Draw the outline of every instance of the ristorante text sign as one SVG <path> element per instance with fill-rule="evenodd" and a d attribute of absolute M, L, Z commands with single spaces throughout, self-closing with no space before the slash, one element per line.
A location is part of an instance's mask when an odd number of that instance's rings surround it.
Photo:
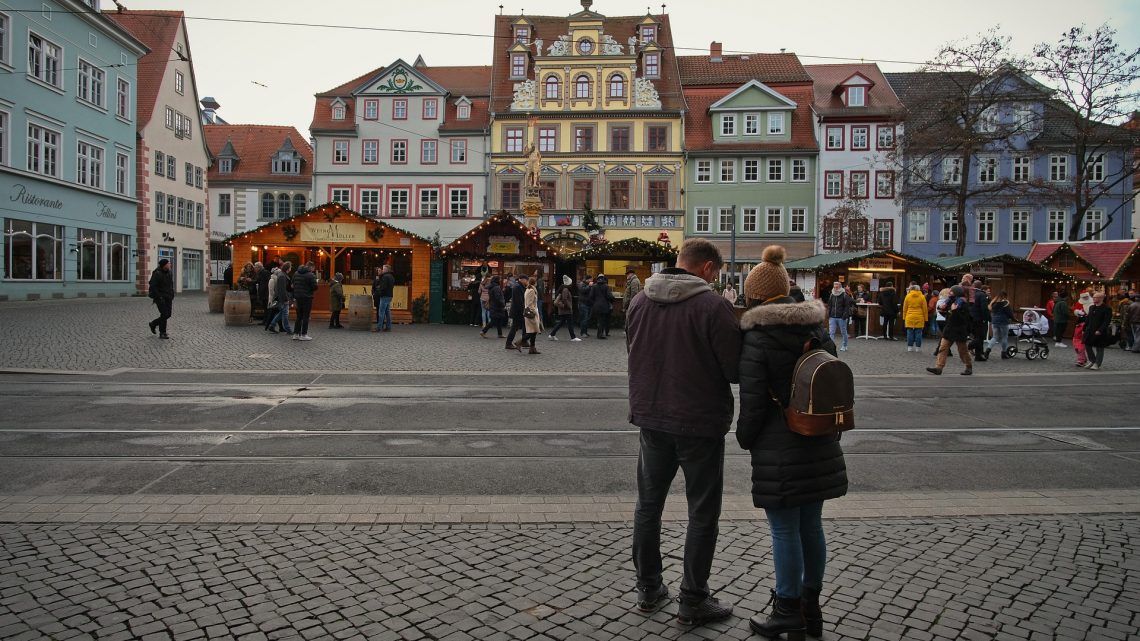
<path fill-rule="evenodd" d="M 302 222 L 300 232 L 300 241 L 306 243 L 366 243 L 366 232 L 365 225 L 361 223 L 328 223 Z"/>

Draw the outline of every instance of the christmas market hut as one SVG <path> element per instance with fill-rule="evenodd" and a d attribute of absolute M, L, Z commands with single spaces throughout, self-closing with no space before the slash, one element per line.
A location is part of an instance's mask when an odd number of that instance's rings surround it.
<path fill-rule="evenodd" d="M 952 276 L 951 281 L 958 282 L 963 274 L 969 273 L 991 287 L 994 294 L 1005 291 L 1014 310 L 1044 306 L 1053 291 L 1059 289 L 1067 289 L 1066 285 L 1072 282 L 1072 277 L 1049 267 L 1009 254 L 966 257 L 957 256 L 932 259 L 935 263 L 941 266 Z"/>
<path fill-rule="evenodd" d="M 554 283 L 556 262 L 560 257 L 559 252 L 539 236 L 537 228 L 529 229 L 515 216 L 503 210 L 489 217 L 439 250 L 439 258 L 445 262 L 444 273 L 448 301 L 465 301 L 469 299 L 468 285 L 486 275 L 525 274 L 532 277 L 537 271 L 545 282 L 545 297 L 548 302 Z"/>
<path fill-rule="evenodd" d="M 587 274 L 594 276 L 605 274 L 618 303 L 615 307 L 615 313 L 620 313 L 624 308 L 623 296 L 627 271 L 632 268 L 642 283 L 651 275 L 675 264 L 678 250 L 663 242 L 651 242 L 637 237 L 630 237 L 615 241 L 592 244 L 581 250 L 567 256 L 565 261 L 577 263 L 576 272 L 572 277 L 576 280 Z"/>
<path fill-rule="evenodd" d="M 1029 253 L 1028 260 L 1067 274 L 1073 278 L 1072 288 L 1092 287 L 1103 290 L 1110 296 L 1140 284 L 1140 263 L 1137 259 L 1140 252 L 1140 239 L 1124 240 L 1035 243 Z"/>
<path fill-rule="evenodd" d="M 291 262 L 295 268 L 309 261 L 315 263 L 319 284 L 314 300 L 314 314 L 327 314 L 329 303 L 328 289 L 330 281 L 338 271 L 345 276 L 343 287 L 347 299 L 356 294 L 371 295 L 371 285 L 378 269 L 384 265 L 390 265 L 396 282 L 392 304 L 392 319 L 397 323 L 413 322 L 413 303 L 422 296 L 425 315 L 429 298 L 430 269 L 433 247 L 426 239 L 373 218 L 366 217 L 337 203 L 329 203 L 230 237 L 227 241 L 232 250 L 236 279 L 244 262 Z"/>

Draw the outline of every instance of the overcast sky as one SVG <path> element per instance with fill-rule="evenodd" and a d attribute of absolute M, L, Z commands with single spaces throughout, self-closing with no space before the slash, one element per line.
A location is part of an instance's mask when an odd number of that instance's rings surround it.
<path fill-rule="evenodd" d="M 493 17 L 502 2 L 506 14 L 567 15 L 581 9 L 579 0 L 435 0 L 431 2 L 379 0 L 121 0 L 130 9 L 181 9 L 186 12 L 199 96 L 213 96 L 222 104 L 219 114 L 231 123 L 291 124 L 307 136 L 315 94 L 400 58 L 411 62 L 420 54 L 431 65 L 491 64 Z M 1117 30 L 1120 44 L 1134 49 L 1140 42 L 1140 4 L 1132 0 L 989 0 L 934 2 L 927 0 L 819 0 L 811 3 L 762 0 L 667 0 L 675 43 L 681 55 L 706 51 L 711 40 L 724 42 L 725 51 L 774 52 L 784 48 L 799 55 L 804 64 L 836 62 L 823 56 L 921 62 L 931 57 L 942 43 L 970 36 L 998 24 L 1013 38 L 1015 48 L 1027 53 L 1037 41 L 1053 41 L 1067 28 L 1083 22 L 1091 27 L 1107 22 Z M 315 24 L 424 30 L 477 34 L 472 36 L 409 34 L 327 27 L 245 24 L 193 18 L 269 20 Z M 655 13 L 661 12 L 661 1 L 597 0 L 591 9 L 605 15 L 642 15 L 650 5 Z M 913 65 L 880 62 L 885 71 L 913 70 Z"/>

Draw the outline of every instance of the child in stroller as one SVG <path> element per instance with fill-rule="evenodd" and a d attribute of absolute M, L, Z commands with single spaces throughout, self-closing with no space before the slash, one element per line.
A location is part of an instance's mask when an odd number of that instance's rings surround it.
<path fill-rule="evenodd" d="M 1017 342 L 1009 346 L 1006 353 L 1011 358 L 1017 355 L 1020 343 L 1025 343 L 1024 352 L 1027 359 L 1034 360 L 1038 358 L 1047 359 L 1049 354 L 1049 346 L 1047 340 L 1049 333 L 1049 321 L 1045 316 L 1033 310 L 1026 310 L 1023 315 L 1022 322 L 1009 328 L 1018 338 Z"/>

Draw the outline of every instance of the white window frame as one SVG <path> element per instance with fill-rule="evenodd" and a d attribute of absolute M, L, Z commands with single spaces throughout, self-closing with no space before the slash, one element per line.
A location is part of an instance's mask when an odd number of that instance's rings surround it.
<path fill-rule="evenodd" d="M 409 188 L 395 188 L 388 191 L 388 215 L 394 217 L 405 217 L 409 214 L 411 191 Z"/>
<path fill-rule="evenodd" d="M 929 236 L 929 212 L 926 210 L 915 210 L 907 213 L 908 231 L 908 242 L 928 242 Z M 921 229 L 921 234 L 917 233 Z"/>
<path fill-rule="evenodd" d="M 736 183 L 735 175 L 736 163 L 734 159 L 723 159 L 719 161 L 719 183 Z"/>
<path fill-rule="evenodd" d="M 167 194 L 166 199 L 166 222 L 169 224 L 175 224 L 176 220 L 176 196 L 172 194 Z"/>
<path fill-rule="evenodd" d="M 644 74 L 646 78 L 651 78 L 655 79 L 660 77 L 660 58 L 658 53 L 645 53 L 643 60 Z"/>
<path fill-rule="evenodd" d="M 12 40 L 12 21 L 10 17 L 7 13 L 0 12 L 0 65 L 5 65 L 10 66 L 12 62 L 11 50 Z"/>
<path fill-rule="evenodd" d="M 60 145 L 62 140 L 61 132 L 36 123 L 29 122 L 27 137 L 27 171 L 51 177 L 59 178 L 61 169 Z M 36 166 L 33 166 L 33 159 Z M 50 168 L 50 171 L 44 170 Z"/>
<path fill-rule="evenodd" d="M 348 164 L 349 160 L 349 141 L 345 140 L 335 140 L 333 143 L 333 164 Z"/>
<path fill-rule="evenodd" d="M 4 110 L 0 110 L 0 165 L 11 166 L 10 151 L 11 147 L 10 134 L 11 118 L 9 112 Z"/>
<path fill-rule="evenodd" d="M 851 150 L 870 150 L 870 125 L 858 125 L 851 127 L 850 140 L 850 146 Z M 857 139 L 861 139 L 862 143 L 857 145 Z"/>
<path fill-rule="evenodd" d="M 1088 235 L 1095 229 L 1103 225 L 1105 218 L 1105 210 L 1097 208 L 1098 209 L 1090 209 L 1086 210 L 1085 215 L 1082 221 L 1082 240 L 1099 241 L 1105 239 L 1105 229 L 1102 229 L 1091 236 Z"/>
<path fill-rule="evenodd" d="M 421 142 L 421 164 L 438 164 L 438 142 L 434 139 L 423 139 Z"/>
<path fill-rule="evenodd" d="M 466 139 L 458 139 L 450 141 L 451 157 L 451 163 L 456 164 L 461 164 L 466 163 L 467 157 L 467 143 Z"/>
<path fill-rule="evenodd" d="M 120 151 L 116 151 L 115 162 L 115 193 L 127 196 L 130 184 L 130 156 L 126 153 Z"/>
<path fill-rule="evenodd" d="M 371 188 L 363 189 L 359 189 L 360 201 L 360 213 L 366 216 L 375 217 L 379 216 L 380 198 L 381 188 Z"/>
<path fill-rule="evenodd" d="M 794 183 L 804 183 L 808 182 L 808 163 L 807 159 L 793 158 L 791 161 L 791 172 L 790 181 Z"/>
<path fill-rule="evenodd" d="M 983 156 L 978 159 L 978 182 L 982 184 L 992 184 L 998 182 L 998 158 L 990 156 Z"/>
<path fill-rule="evenodd" d="M 4 281 L 63 281 L 64 257 L 64 241 L 66 232 L 64 226 L 13 218 L 3 218 L 4 250 L 5 262 Z M 31 270 L 29 278 L 12 278 L 13 257 L 16 252 L 10 251 L 12 239 L 17 236 L 30 237 L 31 259 Z M 51 251 L 48 261 L 52 268 L 52 278 L 36 278 L 40 263 L 41 246 L 40 239 L 50 239 Z M 10 222 L 24 223 L 30 227 L 30 231 L 10 231 Z"/>
<path fill-rule="evenodd" d="M 945 210 L 941 212 L 940 225 L 940 238 L 942 243 L 956 243 L 958 238 L 958 234 L 957 211 Z"/>
<path fill-rule="evenodd" d="M 743 207 L 740 233 L 759 233 L 759 207 Z"/>
<path fill-rule="evenodd" d="M 175 91 L 180 95 L 185 95 L 185 75 L 180 71 L 175 70 Z"/>
<path fill-rule="evenodd" d="M 375 99 L 368 99 L 364 101 L 364 120 L 377 120 L 379 116 L 379 100 Z M 340 119 L 336 117 L 336 109 L 340 107 L 341 106 L 334 107 L 334 113 L 333 118 L 343 120 L 344 116 L 342 112 Z"/>
<path fill-rule="evenodd" d="M 744 116 L 744 127 L 743 134 L 746 136 L 755 136 L 760 135 L 760 113 L 746 113 Z"/>
<path fill-rule="evenodd" d="M 842 198 L 844 190 L 844 175 L 842 171 L 830 172 L 825 173 L 825 197 L 830 199 L 833 198 Z M 837 187 L 837 191 L 832 191 L 832 187 Z"/>
<path fill-rule="evenodd" d="M 131 84 L 129 80 L 119 77 L 116 81 L 116 116 L 125 120 L 131 120 Z"/>
<path fill-rule="evenodd" d="M 760 166 L 760 159 L 743 159 L 743 165 L 742 182 L 760 182 L 760 176 L 759 172 Z"/>
<path fill-rule="evenodd" d="M 1046 242 L 1065 242 L 1067 234 L 1068 211 L 1064 209 L 1050 209 L 1047 211 L 1046 238 Z"/>
<path fill-rule="evenodd" d="M 808 207 L 791 207 L 789 210 L 789 228 L 788 232 L 794 234 L 807 232 L 807 217 Z"/>
<path fill-rule="evenodd" d="M 523 79 L 526 75 L 526 54 L 520 53 L 512 53 L 510 56 L 510 79 Z"/>
<path fill-rule="evenodd" d="M 331 189 L 331 201 L 342 205 L 346 207 L 352 207 L 352 187 L 335 187 Z"/>
<path fill-rule="evenodd" d="M 399 140 L 394 140 L 391 142 L 390 159 L 391 164 L 406 164 L 408 161 L 408 141 L 401 139 Z"/>
<path fill-rule="evenodd" d="M 985 209 L 975 211 L 976 229 L 976 242 L 989 244 L 996 243 L 998 239 L 997 218 L 997 211 L 993 209 Z"/>
<path fill-rule="evenodd" d="M 471 210 L 471 189 L 466 187 L 458 188 L 448 187 L 448 213 L 450 217 L 456 217 L 461 218 L 470 216 Z"/>
<path fill-rule="evenodd" d="M 392 119 L 397 120 L 408 120 L 408 108 L 409 100 L 405 98 L 393 99 Z"/>
<path fill-rule="evenodd" d="M 62 46 L 33 31 L 28 31 L 28 77 L 58 90 L 62 90 L 64 75 L 62 71 L 62 63 L 64 59 L 64 50 Z M 33 38 L 40 43 L 38 46 L 33 44 Z"/>
<path fill-rule="evenodd" d="M 439 217 L 440 210 L 441 190 L 439 187 L 427 187 L 418 189 L 418 206 L 417 213 L 419 217 L 426 217 L 435 218 Z"/>
<path fill-rule="evenodd" d="M 732 229 L 735 224 L 735 211 L 733 207 L 729 206 L 722 206 L 717 208 L 718 214 L 718 233 L 731 233 Z"/>
<path fill-rule="evenodd" d="M 435 120 L 438 116 L 438 99 L 434 98 L 423 98 L 422 114 L 422 118 L 428 120 Z"/>
<path fill-rule="evenodd" d="M 76 280 L 80 282 L 97 282 L 106 280 L 106 262 L 105 231 L 83 228 L 76 228 L 76 245 L 74 249 L 76 264 Z M 92 275 L 88 278 L 84 273 L 86 268 L 91 268 Z M 89 259 L 93 261 L 94 265 L 87 264 Z M 94 251 L 87 251 L 90 246 Z"/>
<path fill-rule="evenodd" d="M 736 136 L 736 115 L 730 113 L 720 114 L 720 136 Z"/>
<path fill-rule="evenodd" d="M 825 150 L 843 150 L 845 145 L 845 140 L 846 136 L 845 127 L 840 125 L 841 126 L 827 126 L 825 129 Z M 833 144 L 832 133 L 838 133 L 837 143 Z"/>
<path fill-rule="evenodd" d="M 942 162 L 942 180 L 944 184 L 958 184 L 961 180 L 961 169 L 962 167 L 961 158 L 944 158 Z"/>
<path fill-rule="evenodd" d="M 77 100 L 100 109 L 105 109 L 106 93 L 106 71 L 80 56 L 76 72 L 76 90 Z"/>
<path fill-rule="evenodd" d="M 768 112 L 767 117 L 768 126 L 767 131 L 768 135 L 783 135 L 785 132 L 785 114 L 782 112 Z"/>
<path fill-rule="evenodd" d="M 1055 154 L 1050 156 L 1049 178 L 1050 182 L 1067 182 L 1069 179 L 1069 159 L 1067 155 Z"/>
<path fill-rule="evenodd" d="M 362 142 L 362 164 L 378 164 L 379 160 L 378 154 L 379 152 L 379 139 L 364 139 Z"/>
<path fill-rule="evenodd" d="M 783 214 L 783 207 L 773 206 L 767 206 L 765 209 L 765 234 L 782 234 L 784 229 Z M 774 221 L 776 224 L 772 225 Z"/>
<path fill-rule="evenodd" d="M 1013 208 L 1010 213 L 1010 242 L 1015 243 L 1029 243 L 1031 236 L 1032 210 L 1025 208 Z"/>
<path fill-rule="evenodd" d="M 1025 183 L 1032 180 L 1032 157 L 1025 155 L 1016 155 L 1011 160 L 1011 181 L 1017 183 Z"/>
<path fill-rule="evenodd" d="M 230 158 L 223 158 L 219 160 L 219 173 L 226 174 L 232 173 L 233 169 L 233 160 Z"/>
<path fill-rule="evenodd" d="M 784 182 L 784 160 L 781 158 L 777 159 L 769 158 L 766 163 L 766 182 Z"/>
<path fill-rule="evenodd" d="M 166 129 L 175 130 L 176 127 L 175 122 L 175 112 L 173 108 L 166 106 L 164 112 L 164 124 Z"/>
<path fill-rule="evenodd" d="M 217 213 L 219 217 L 227 217 L 232 215 L 232 194 L 228 193 L 220 193 L 218 196 L 218 211 Z M 156 198 L 156 203 L 159 201 Z"/>
<path fill-rule="evenodd" d="M 457 106 L 457 120 L 468 120 L 470 117 L 470 105 L 465 104 L 461 104 Z"/>
<path fill-rule="evenodd" d="M 699 159 L 696 163 L 696 167 L 695 182 L 700 184 L 713 183 L 712 176 L 713 160 Z"/>
<path fill-rule="evenodd" d="M 1088 163 L 1088 181 L 1093 182 L 1103 182 L 1105 174 L 1104 169 L 1104 154 L 1097 154 L 1096 159 Z"/>
<path fill-rule="evenodd" d="M 711 229 L 711 209 L 707 207 L 698 207 L 694 209 L 694 230 L 698 233 L 710 233 Z"/>
<path fill-rule="evenodd" d="M 346 116 L 346 109 L 344 105 L 337 104 L 333 106 L 331 114 L 332 119 L 338 121 L 345 120 Z"/>
<path fill-rule="evenodd" d="M 866 100 L 866 88 L 860 85 L 858 86 L 851 86 L 847 87 L 847 107 L 861 107 L 865 106 Z"/>

